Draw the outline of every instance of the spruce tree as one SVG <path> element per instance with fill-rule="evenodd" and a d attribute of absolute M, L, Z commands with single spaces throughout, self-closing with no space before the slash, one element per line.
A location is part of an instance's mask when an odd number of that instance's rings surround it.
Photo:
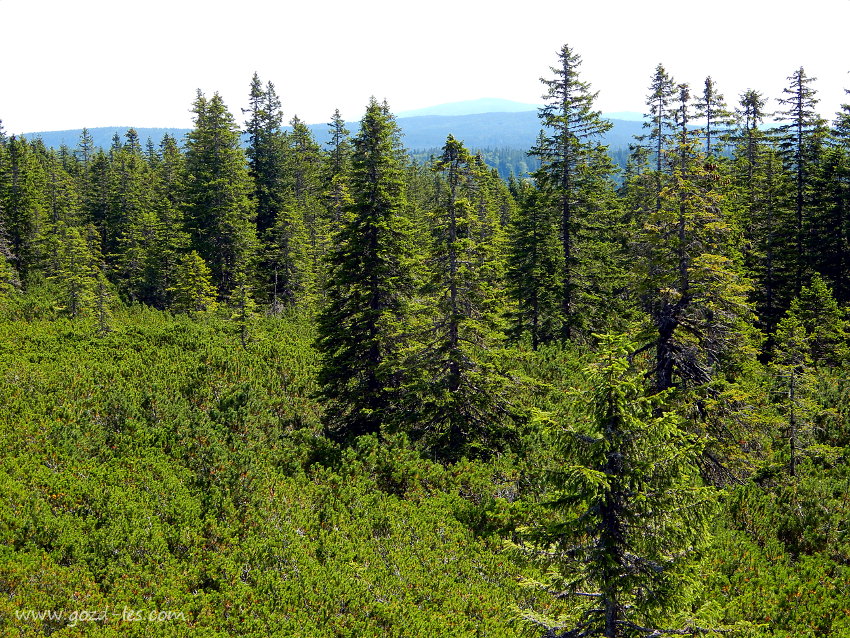
<path fill-rule="evenodd" d="M 230 296 L 229 303 L 231 311 L 230 318 L 236 325 L 242 347 L 246 348 L 247 346 L 250 328 L 256 315 L 256 305 L 252 293 L 248 273 L 244 270 L 237 273 L 233 290 Z"/>
<path fill-rule="evenodd" d="M 7 295 L 13 291 L 20 288 L 20 279 L 13 265 L 13 255 L 7 239 L 2 215 L 0 215 L 0 296 Z M 2 208 L 0 208 L 0 213 L 2 213 Z"/>
<path fill-rule="evenodd" d="M 680 419 L 664 409 L 664 395 L 648 396 L 641 372 L 630 363 L 635 346 L 623 337 L 602 336 L 597 362 L 589 369 L 591 392 L 583 418 L 548 423 L 564 463 L 550 472 L 551 490 L 546 502 L 553 515 L 533 532 L 533 542 L 523 548 L 547 568 L 547 582 L 533 583 L 560 598 L 572 600 L 570 612 L 559 618 L 528 611 L 524 618 L 547 629 L 546 637 L 575 638 L 582 636 L 637 637 L 698 632 L 682 617 L 695 581 L 692 569 L 697 553 L 709 540 L 710 518 L 717 497 L 715 491 L 701 485 L 696 464 L 702 443 L 682 430 Z M 680 627 L 669 627 L 667 622 L 680 622 Z"/>
<path fill-rule="evenodd" d="M 705 154 L 710 157 L 717 157 L 722 155 L 734 121 L 732 114 L 727 108 L 723 95 L 718 92 L 714 81 L 710 76 L 705 79 L 704 88 L 695 105 L 696 117 L 705 121 L 701 128 L 701 134 L 705 142 Z"/>
<path fill-rule="evenodd" d="M 498 284 L 502 278 L 498 213 L 489 188 L 490 172 L 480 159 L 472 156 L 459 141 L 450 135 L 432 169 L 441 177 L 437 206 L 429 219 L 432 237 L 425 291 L 429 305 L 421 335 L 421 344 L 412 360 L 414 384 L 411 388 L 414 435 L 433 456 L 446 460 L 457 460 L 464 456 L 490 456 L 505 447 L 511 431 L 507 426 L 507 379 L 496 370 L 494 352 L 502 338 L 501 319 L 503 312 Z"/>
<path fill-rule="evenodd" d="M 329 139 L 327 143 L 327 159 L 326 166 L 328 182 L 348 171 L 351 155 L 350 131 L 345 127 L 345 122 L 338 109 L 336 109 L 328 126 Z"/>
<path fill-rule="evenodd" d="M 806 75 L 805 70 L 801 67 L 788 77 L 789 86 L 782 90 L 785 96 L 777 101 L 784 109 L 777 113 L 785 123 L 778 127 L 775 132 L 778 138 L 780 151 L 787 168 L 794 176 L 794 190 L 793 209 L 795 213 L 793 242 L 794 248 L 794 268 L 793 293 L 798 294 L 803 285 L 809 259 L 806 249 L 808 242 L 806 237 L 812 208 L 812 181 L 825 128 L 825 124 L 816 111 L 817 98 L 815 89 L 811 85 L 816 79 Z"/>
<path fill-rule="evenodd" d="M 320 274 L 322 258 L 327 249 L 326 241 L 328 236 L 329 226 L 323 199 L 322 177 L 321 172 L 323 159 L 320 146 L 316 142 L 311 131 L 301 119 L 295 115 L 290 122 L 291 129 L 286 137 L 284 165 L 285 165 L 287 205 L 297 210 L 302 218 L 307 235 L 311 271 L 317 278 Z"/>
<path fill-rule="evenodd" d="M 47 231 L 49 216 L 45 200 L 46 178 L 44 167 L 25 139 L 13 136 L 8 141 L 8 165 L 5 183 L 5 192 L 0 193 L 11 252 L 14 257 L 14 265 L 25 286 L 28 282 L 31 274 L 39 268 L 45 255 L 42 248 L 42 243 Z"/>
<path fill-rule="evenodd" d="M 833 289 L 837 299 L 844 303 L 850 301 L 850 149 L 844 149 L 839 142 L 824 147 L 821 151 L 811 179 L 812 198 L 806 228 L 806 244 L 803 248 L 807 254 L 807 264 L 814 273 L 822 275 Z"/>
<path fill-rule="evenodd" d="M 672 135 L 675 129 L 673 118 L 676 89 L 675 81 L 667 72 L 663 65 L 659 64 L 654 72 L 646 99 L 646 104 L 648 108 L 643 125 L 649 131 L 638 138 L 639 148 L 644 148 L 648 150 L 654 163 L 654 173 L 656 204 L 664 182 L 663 176 L 667 171 L 669 164 L 666 157 L 671 144 Z"/>
<path fill-rule="evenodd" d="M 92 310 L 96 300 L 95 293 L 102 260 L 99 253 L 99 235 L 93 227 L 82 228 L 67 225 L 61 219 L 53 226 L 50 240 L 53 265 L 49 276 L 58 284 L 61 297 L 59 307 L 73 319 Z"/>
<path fill-rule="evenodd" d="M 840 109 L 833 124 L 832 137 L 834 148 L 834 160 L 831 164 L 834 168 L 832 178 L 829 182 L 831 192 L 827 199 L 832 210 L 834 235 L 838 236 L 834 240 L 836 257 L 833 261 L 832 281 L 838 301 L 844 304 L 850 303 L 850 104 L 843 104 Z M 850 89 L 845 92 L 850 94 Z"/>
<path fill-rule="evenodd" d="M 556 234 L 551 231 L 557 223 L 553 216 L 553 209 L 543 203 L 544 196 L 536 186 L 527 182 L 517 182 L 515 186 L 515 196 L 518 201 L 518 207 L 508 233 L 509 241 L 508 267 L 506 273 L 508 293 L 513 303 L 511 308 L 509 334 L 516 341 L 525 334 L 529 335 L 532 349 L 537 350 L 541 344 L 549 343 L 557 338 L 559 325 L 560 269 L 560 248 Z"/>
<path fill-rule="evenodd" d="M 747 340 L 744 336 L 751 312 L 746 296 L 750 287 L 741 270 L 737 252 L 738 230 L 726 212 L 725 194 L 715 188 L 715 174 L 699 150 L 688 126 L 688 94 L 685 86 L 680 88 L 676 120 L 679 124 L 677 147 L 669 155 L 673 171 L 659 195 L 657 209 L 648 215 L 639 236 L 639 248 L 644 258 L 640 294 L 653 326 L 652 348 L 655 352 L 655 389 L 661 391 L 681 385 L 694 387 L 711 381 L 718 362 L 734 350 L 744 348 Z"/>
<path fill-rule="evenodd" d="M 839 145 L 846 151 L 850 152 L 850 104 L 842 104 L 840 109 L 836 114 L 836 118 L 833 127 L 833 137 Z M 850 94 L 850 90 L 845 89 L 845 93 Z"/>
<path fill-rule="evenodd" d="M 329 124 L 329 139 L 326 150 L 324 184 L 325 204 L 327 209 L 331 227 L 335 230 L 338 226 L 350 199 L 348 183 L 351 155 L 350 131 L 346 127 L 338 109 L 336 109 Z"/>
<path fill-rule="evenodd" d="M 6 211 L 6 204 L 5 195 L 9 177 L 9 158 L 6 138 L 2 128 L 2 121 L 0 121 L 0 294 L 6 294 L 20 287 L 20 279 L 14 264 L 15 259 L 13 254 L 6 229 L 8 222 Z"/>
<path fill-rule="evenodd" d="M 271 308 L 274 313 L 306 303 L 309 299 L 311 276 L 311 264 L 308 237 L 301 210 L 292 203 L 282 205 L 278 211 L 275 225 L 266 232 L 266 242 L 263 265 L 270 270 L 267 275 L 271 282 Z"/>
<path fill-rule="evenodd" d="M 130 128 L 125 135 L 126 141 L 121 147 L 113 149 L 111 177 L 112 183 L 110 195 L 111 200 L 106 247 L 107 263 L 119 282 L 119 290 L 132 302 L 137 301 L 151 303 L 155 297 L 149 266 L 151 262 L 150 253 L 153 249 L 156 222 L 151 195 L 151 171 L 143 156 L 136 131 Z"/>
<path fill-rule="evenodd" d="M 319 379 L 322 397 L 326 403 L 326 423 L 328 431 L 337 438 L 348 439 L 363 434 L 378 433 L 398 420 L 399 393 L 402 383 L 400 362 L 406 348 L 410 296 L 415 291 L 410 261 L 412 246 L 409 221 L 403 215 L 405 203 L 402 156 L 398 128 L 387 107 L 372 98 L 353 143 L 351 178 L 352 200 L 327 256 L 328 276 L 324 306 L 319 314 L 317 347 L 322 357 Z"/>
<path fill-rule="evenodd" d="M 793 312 L 789 312 L 779 323 L 776 332 L 776 346 L 774 356 L 769 367 L 775 382 L 778 399 L 778 407 L 783 419 L 782 437 L 788 441 L 788 474 L 795 478 L 804 443 L 805 435 L 809 429 L 812 410 L 810 399 L 812 381 L 810 341 L 805 328 Z"/>
<path fill-rule="evenodd" d="M 272 83 L 268 82 L 264 88 L 256 72 L 251 81 L 249 100 L 249 108 L 242 111 L 249 114 L 249 118 L 245 123 L 245 129 L 248 139 L 246 152 L 251 176 L 253 180 L 253 194 L 256 205 L 256 223 L 258 235 L 262 238 L 265 232 L 274 225 L 281 207 L 283 170 L 284 135 L 282 125 L 283 123 L 280 100 Z"/>
<path fill-rule="evenodd" d="M 166 134 L 161 143 L 158 162 L 152 175 L 153 209 L 153 241 L 148 252 L 148 268 L 150 272 L 150 302 L 157 308 L 167 308 L 171 303 L 169 291 L 176 277 L 177 263 L 189 248 L 190 238 L 186 225 L 185 206 L 186 175 L 185 160 L 174 138 Z"/>
<path fill-rule="evenodd" d="M 170 309 L 177 313 L 183 312 L 189 315 L 193 312 L 211 310 L 216 307 L 216 290 L 212 280 L 212 274 L 209 268 L 200 255 L 194 250 L 180 258 L 176 265 L 173 283 L 168 290 L 171 301 Z"/>
<path fill-rule="evenodd" d="M 109 282 L 101 267 L 96 273 L 95 278 L 93 294 L 94 299 L 93 304 L 93 308 L 97 318 L 98 326 L 98 334 L 104 335 L 112 331 L 112 315 L 111 306 L 113 298 Z"/>
<path fill-rule="evenodd" d="M 541 167 L 533 174 L 536 182 L 545 195 L 545 201 L 556 208 L 561 246 L 560 285 L 560 336 L 564 341 L 588 334 L 589 330 L 582 319 L 588 316 L 588 290 L 594 287 L 588 280 L 589 261 L 607 257 L 598 243 L 593 254 L 588 254 L 586 249 L 594 216 L 604 214 L 611 219 L 609 206 L 614 197 L 606 197 L 606 191 L 613 193 L 610 177 L 614 170 L 601 138 L 612 127 L 594 108 L 595 95 L 587 82 L 581 80 L 579 74 L 581 58 L 566 44 L 558 53 L 558 65 L 552 68 L 555 78 L 542 80 L 548 90 L 544 98 L 548 102 L 539 110 L 543 133 L 531 153 L 540 159 Z"/>
<path fill-rule="evenodd" d="M 244 152 L 240 144 L 240 132 L 218 93 L 208 100 L 199 90 L 192 110 L 195 115 L 195 128 L 188 134 L 186 148 L 187 188 L 187 205 L 189 222 L 194 247 L 210 268 L 220 297 L 226 298 L 234 286 L 236 273 L 250 262 L 256 250 L 255 209 L 251 199 L 252 185 Z"/>
<path fill-rule="evenodd" d="M 765 111 L 765 100 L 758 91 L 748 90 L 741 95 L 737 112 L 738 125 L 733 137 L 735 143 L 731 168 L 734 187 L 734 206 L 743 234 L 743 262 L 747 273 L 753 282 L 752 298 L 754 302 L 759 327 L 769 336 L 765 348 L 768 353 L 772 346 L 772 335 L 784 309 L 790 301 L 791 281 L 793 277 L 793 264 L 788 248 L 794 243 L 789 233 L 793 225 L 789 216 L 792 212 L 787 205 L 791 184 L 784 169 L 773 139 L 760 127 L 770 114 Z"/>
<path fill-rule="evenodd" d="M 792 315 L 805 329 L 809 344 L 809 351 L 813 361 L 818 365 L 829 366 L 838 366 L 845 362 L 850 354 L 850 344 L 848 340 L 848 322 L 845 316 L 845 312 L 839 305 L 823 277 L 815 273 L 808 285 L 803 287 L 800 293 L 791 303 L 787 315 Z"/>

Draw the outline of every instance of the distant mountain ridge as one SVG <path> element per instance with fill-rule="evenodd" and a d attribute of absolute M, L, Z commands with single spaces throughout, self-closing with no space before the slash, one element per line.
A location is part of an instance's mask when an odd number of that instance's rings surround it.
<path fill-rule="evenodd" d="M 424 116 L 453 116 L 515 112 L 536 111 L 540 105 L 523 103 L 497 98 L 480 98 L 480 99 L 449 103 L 413 110 L 399 112 L 396 117 L 400 119 Z"/>
<path fill-rule="evenodd" d="M 533 146 L 540 130 L 540 123 L 535 105 L 494 98 L 444 104 L 397 114 L 397 121 L 403 133 L 403 143 L 413 154 L 421 156 L 423 152 L 441 148 L 449 134 L 460 140 L 471 150 L 498 149 L 526 151 Z M 618 118 L 608 117 L 614 125 L 602 141 L 608 145 L 615 159 L 620 164 L 635 136 L 642 133 L 642 115 L 630 112 L 618 112 Z M 24 134 L 28 139 L 39 138 L 49 147 L 58 148 L 64 145 L 73 150 L 77 148 L 82 129 L 30 133 Z M 149 138 L 157 147 L 167 133 L 182 143 L 190 129 L 178 128 L 150 128 L 140 127 L 135 129 L 144 146 Z M 128 127 L 111 127 L 88 128 L 96 147 L 109 148 L 116 133 L 123 139 Z M 325 144 L 329 139 L 329 124 L 320 123 L 308 125 L 318 143 Z M 354 134 L 359 129 L 359 122 L 349 122 L 345 124 Z M 522 172 L 518 163 L 515 172 Z M 508 170 L 500 167 L 500 173 Z"/>
<path fill-rule="evenodd" d="M 441 147 L 450 133 L 470 148 L 508 148 L 525 150 L 533 146 L 540 129 L 540 124 L 535 111 L 505 112 L 450 116 L 429 115 L 399 118 L 398 123 L 403 133 L 403 143 L 408 149 L 417 150 Z M 625 120 L 612 120 L 614 125 L 603 141 L 613 149 L 628 146 L 635 134 L 639 134 L 642 128 L 641 122 Z M 78 146 L 82 128 L 69 130 L 28 133 L 23 135 L 28 139 L 40 138 L 46 146 L 56 148 L 64 145 L 72 149 Z M 143 146 L 149 138 L 157 147 L 167 133 L 182 142 L 190 129 L 176 128 L 140 128 L 135 129 Z M 96 147 L 109 148 L 116 133 L 122 138 L 130 127 L 98 127 L 88 129 Z M 321 145 L 329 141 L 328 124 L 314 124 L 308 126 Z M 359 122 L 349 122 L 345 125 L 354 133 L 358 128 Z"/>

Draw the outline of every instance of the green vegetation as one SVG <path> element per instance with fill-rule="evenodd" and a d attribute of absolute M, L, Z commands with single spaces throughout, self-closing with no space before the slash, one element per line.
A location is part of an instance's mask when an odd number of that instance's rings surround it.
<path fill-rule="evenodd" d="M 752 638 L 850 636 L 850 285 L 850 148 L 846 105 L 831 128 L 814 114 L 815 82 L 801 69 L 791 75 L 783 126 L 765 132 L 766 99 L 748 90 L 733 119 L 711 77 L 697 99 L 659 64 L 651 78 L 646 129 L 618 177 L 601 139 L 610 126 L 593 107 L 595 95 L 578 73 L 581 58 L 565 45 L 553 67 L 530 177 L 504 179 L 453 135 L 427 161 L 411 162 L 388 104 L 372 100 L 353 137 L 336 111 L 323 147 L 297 117 L 286 130 L 275 86 L 251 79 L 244 151 L 235 120 L 218 95 L 194 101 L 195 127 L 181 144 L 171 137 L 143 148 L 134 129 L 101 150 L 85 130 L 76 151 L 0 134 L 0 594 L 0 634 L 27 636 L 509 636 L 637 638 L 718 633 Z"/>

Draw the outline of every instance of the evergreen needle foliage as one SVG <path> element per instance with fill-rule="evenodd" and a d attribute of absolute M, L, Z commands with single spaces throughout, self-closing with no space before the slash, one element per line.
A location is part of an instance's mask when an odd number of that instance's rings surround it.
<path fill-rule="evenodd" d="M 545 503 L 554 514 L 533 531 L 534 542 L 524 548 L 548 567 L 544 588 L 555 596 L 574 599 L 569 615 L 550 619 L 530 611 L 526 618 L 549 628 L 548 637 L 575 638 L 583 636 L 644 637 L 682 618 L 679 611 L 687 605 L 696 581 L 692 563 L 709 541 L 709 519 L 717 496 L 712 488 L 702 486 L 695 466 L 702 443 L 682 430 L 679 418 L 663 409 L 663 396 L 649 396 L 640 374 L 629 361 L 634 345 L 621 336 L 602 336 L 597 362 L 589 370 L 593 391 L 584 418 L 574 423 L 552 421 L 548 424 L 558 441 L 560 465 L 551 470 L 551 490 Z"/>

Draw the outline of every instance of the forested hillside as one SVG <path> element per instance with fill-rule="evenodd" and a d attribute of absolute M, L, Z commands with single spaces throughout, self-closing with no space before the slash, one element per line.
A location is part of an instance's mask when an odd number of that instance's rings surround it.
<path fill-rule="evenodd" d="M 253 76 L 241 124 L 218 95 L 196 94 L 193 130 L 147 146 L 132 129 L 102 149 L 85 130 L 75 149 L 0 133 L 0 484 L 0 634 L 21 636 L 538 636 L 542 638 L 695 636 L 800 637 L 850 636 L 850 318 L 850 104 L 828 122 L 818 115 L 816 86 L 803 68 L 793 71 L 781 97 L 750 91 L 727 103 L 710 77 L 698 88 L 675 82 L 662 65 L 648 72 L 646 123 L 619 172 L 604 140 L 613 125 L 600 115 L 577 53 L 564 45 L 546 76 L 537 140 L 523 160 L 498 149 L 475 153 L 453 135 L 412 161 L 389 105 L 371 100 L 354 134 L 335 111 L 322 143 L 298 117 L 285 122 L 276 87 Z M 488 162 L 525 161 L 530 177 L 504 179 Z M 764 129 L 766 113 L 779 109 L 780 126 Z"/>

